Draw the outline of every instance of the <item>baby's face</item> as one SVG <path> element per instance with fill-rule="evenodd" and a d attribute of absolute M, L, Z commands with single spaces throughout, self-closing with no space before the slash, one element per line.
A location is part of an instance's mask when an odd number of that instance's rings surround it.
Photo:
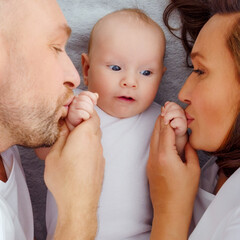
<path fill-rule="evenodd" d="M 140 113 L 147 109 L 154 99 L 157 92 L 160 81 L 164 72 L 163 59 L 165 48 L 165 41 L 162 31 L 156 27 L 128 17 L 118 16 L 114 16 L 104 22 L 96 29 L 89 58 L 89 65 L 87 81 L 88 89 L 99 94 L 98 106 L 107 113 L 115 117 L 122 118 L 130 117 Z"/>

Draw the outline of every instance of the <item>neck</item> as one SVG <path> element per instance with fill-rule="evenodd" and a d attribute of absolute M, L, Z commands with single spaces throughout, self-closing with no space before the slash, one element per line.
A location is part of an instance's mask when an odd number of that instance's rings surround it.
<path fill-rule="evenodd" d="M 12 139 L 7 130 L 0 124 L 0 133 L 1 137 L 0 144 L 0 153 L 5 151 L 9 148 L 15 144 L 12 140 Z"/>
<path fill-rule="evenodd" d="M 5 142 L 1 140 L 0 145 L 0 153 L 5 151 L 9 148 L 15 144 L 12 144 Z"/>
<path fill-rule="evenodd" d="M 219 173 L 218 181 L 214 191 L 215 196 L 216 195 L 220 189 L 227 180 L 228 179 L 224 174 L 222 170 L 220 170 Z"/>

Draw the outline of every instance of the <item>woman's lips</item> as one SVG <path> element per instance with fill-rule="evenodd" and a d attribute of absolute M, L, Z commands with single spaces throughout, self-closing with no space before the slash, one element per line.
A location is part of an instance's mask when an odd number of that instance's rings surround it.
<path fill-rule="evenodd" d="M 195 118 L 191 117 L 186 111 L 187 124 L 189 126 L 194 119 Z"/>

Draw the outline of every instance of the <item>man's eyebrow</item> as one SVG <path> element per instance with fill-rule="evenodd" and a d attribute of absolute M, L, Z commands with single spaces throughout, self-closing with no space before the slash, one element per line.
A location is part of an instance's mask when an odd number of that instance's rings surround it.
<path fill-rule="evenodd" d="M 198 52 L 192 52 L 190 56 L 191 56 L 191 59 L 193 59 L 197 57 L 199 57 L 203 59 L 204 59 L 204 56 Z"/>
<path fill-rule="evenodd" d="M 70 37 L 72 31 L 70 27 L 66 24 L 63 24 L 59 26 L 59 29 L 65 32 L 68 37 Z"/>

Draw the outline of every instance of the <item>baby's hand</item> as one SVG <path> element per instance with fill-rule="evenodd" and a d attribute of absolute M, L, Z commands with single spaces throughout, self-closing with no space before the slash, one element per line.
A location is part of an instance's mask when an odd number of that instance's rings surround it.
<path fill-rule="evenodd" d="M 185 135 L 187 130 L 187 121 L 184 110 L 177 104 L 174 102 L 166 102 L 164 106 L 163 108 L 162 106 L 161 116 L 165 117 L 164 118 L 164 123 L 167 124 L 169 123 L 170 125 L 175 131 L 176 136 L 180 136 L 178 137 Z"/>
<path fill-rule="evenodd" d="M 184 161 L 184 149 L 188 139 L 187 130 L 187 120 L 185 115 L 185 111 L 177 104 L 173 102 L 166 102 L 164 106 L 163 108 L 162 106 L 161 116 L 165 117 L 164 118 L 164 123 L 166 124 L 170 124 L 170 126 L 174 129 L 176 137 L 176 148 L 180 156 Z"/>
<path fill-rule="evenodd" d="M 70 105 L 68 113 L 66 120 L 66 123 L 68 127 L 71 131 L 84 120 L 88 120 L 91 116 L 93 113 L 94 104 L 95 105 L 97 104 L 98 94 L 87 91 L 82 91 L 79 95 L 75 96 L 71 104 Z"/>

